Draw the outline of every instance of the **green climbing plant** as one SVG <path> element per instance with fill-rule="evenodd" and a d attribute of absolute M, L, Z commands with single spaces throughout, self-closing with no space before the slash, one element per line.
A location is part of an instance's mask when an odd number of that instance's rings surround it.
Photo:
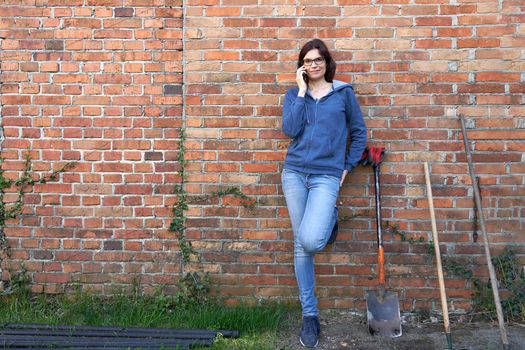
<path fill-rule="evenodd" d="M 32 280 L 23 261 L 17 271 L 9 270 L 9 274 L 8 287 L 0 291 L 0 295 L 8 295 L 13 296 L 17 299 L 22 303 L 26 303 L 29 302 L 31 294 L 31 284 Z"/>
<path fill-rule="evenodd" d="M 467 267 L 463 262 L 457 261 L 451 258 L 442 258 L 442 264 L 443 268 L 447 271 L 449 275 L 458 277 L 462 278 L 466 280 L 471 280 L 473 276 L 473 272 L 471 268 Z"/>
<path fill-rule="evenodd" d="M 190 241 L 186 240 L 186 226 L 187 218 L 184 213 L 188 210 L 188 195 L 185 189 L 187 178 L 186 169 L 187 161 L 185 157 L 186 149 L 185 145 L 186 135 L 184 128 L 181 128 L 179 135 L 178 147 L 179 151 L 178 155 L 180 183 L 176 184 L 174 192 L 177 197 L 172 210 L 173 215 L 169 229 L 177 235 L 178 242 L 182 257 L 182 265 L 184 270 L 185 264 L 190 263 L 192 256 L 199 262 L 201 257 L 194 249 Z M 194 303 L 203 302 L 207 300 L 210 289 L 210 276 L 208 272 L 196 271 L 184 273 L 184 271 L 178 282 L 179 290 L 177 294 L 177 299 L 183 303 Z M 243 206 L 249 209 L 253 209 L 256 205 L 256 201 L 245 194 L 238 187 L 230 186 L 196 198 L 196 202 L 204 202 L 219 197 L 232 196 L 240 199 Z"/>
<path fill-rule="evenodd" d="M 43 184 L 52 181 L 56 181 L 60 173 L 63 173 L 74 166 L 77 162 L 68 162 L 58 170 L 42 176 L 38 176 L 33 173 L 30 152 L 28 151 L 25 156 L 24 169 L 17 179 L 13 179 L 5 176 L 5 171 L 3 168 L 4 159 L 0 158 L 0 263 L 5 257 L 9 255 L 9 249 L 5 233 L 5 228 L 8 220 L 15 219 L 22 213 L 25 194 L 36 184 Z M 5 202 L 6 192 L 11 189 L 17 198 L 13 201 Z"/>
<path fill-rule="evenodd" d="M 177 197 L 172 210 L 173 214 L 172 220 L 169 229 L 177 234 L 178 243 L 181 251 L 183 263 L 188 263 L 191 256 L 196 254 L 190 242 L 187 241 L 185 232 L 186 228 L 186 219 L 185 212 L 188 208 L 187 199 L 187 194 L 185 191 L 185 184 L 187 180 L 186 169 L 187 160 L 185 158 L 185 151 L 186 153 L 185 143 L 186 137 L 184 128 L 180 130 L 178 145 L 179 151 L 178 156 L 180 183 L 175 185 L 175 193 Z"/>
<path fill-rule="evenodd" d="M 408 237 L 407 233 L 406 232 L 399 229 L 399 225 L 397 224 L 391 225 L 387 221 L 386 231 L 394 235 L 398 235 L 400 238 L 402 242 L 406 242 L 410 244 L 418 243 L 422 243 L 425 242 L 425 238 L 421 236 L 415 239 L 412 237 Z"/>
<path fill-rule="evenodd" d="M 242 206 L 250 210 L 254 209 L 257 203 L 253 198 L 251 198 L 242 192 L 240 188 L 235 186 L 228 186 L 212 192 L 208 194 L 203 195 L 196 198 L 196 202 L 207 202 L 214 198 L 221 198 L 227 196 L 231 196 L 239 199 Z"/>

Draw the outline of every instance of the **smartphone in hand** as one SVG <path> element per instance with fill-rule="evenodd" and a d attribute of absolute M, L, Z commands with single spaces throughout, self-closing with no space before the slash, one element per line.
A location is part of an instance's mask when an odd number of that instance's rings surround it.
<path fill-rule="evenodd" d="M 308 86 L 308 81 L 309 79 L 306 71 L 303 71 L 303 79 Z"/>

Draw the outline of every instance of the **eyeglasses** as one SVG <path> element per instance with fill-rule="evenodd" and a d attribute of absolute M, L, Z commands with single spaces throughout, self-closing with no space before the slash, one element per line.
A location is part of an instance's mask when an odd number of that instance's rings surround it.
<path fill-rule="evenodd" d="M 303 60 L 303 64 L 306 66 L 310 66 L 314 63 L 318 66 L 319 66 L 325 63 L 325 58 L 323 57 L 318 57 L 314 59 L 305 59 Z"/>

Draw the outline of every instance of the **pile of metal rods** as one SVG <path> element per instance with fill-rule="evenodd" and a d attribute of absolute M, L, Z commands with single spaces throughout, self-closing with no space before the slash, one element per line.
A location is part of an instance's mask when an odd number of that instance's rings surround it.
<path fill-rule="evenodd" d="M 141 350 L 168 349 L 186 350 L 195 345 L 204 346 L 211 346 L 216 336 L 221 333 L 224 337 L 238 337 L 240 332 L 229 330 L 201 330 L 158 328 L 116 327 L 84 326 L 69 326 L 38 324 L 0 324 L 0 347 L 7 349 L 28 349 L 32 350 L 39 349 L 66 349 L 70 350 L 77 349 L 131 349 L 140 348 Z"/>

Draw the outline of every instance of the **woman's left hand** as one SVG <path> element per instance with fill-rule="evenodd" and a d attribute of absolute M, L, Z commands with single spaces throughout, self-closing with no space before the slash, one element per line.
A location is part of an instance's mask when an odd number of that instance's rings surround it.
<path fill-rule="evenodd" d="M 340 183 L 340 187 L 342 187 L 344 181 L 346 176 L 347 176 L 348 172 L 348 170 L 344 170 L 342 175 L 341 178 Z"/>

